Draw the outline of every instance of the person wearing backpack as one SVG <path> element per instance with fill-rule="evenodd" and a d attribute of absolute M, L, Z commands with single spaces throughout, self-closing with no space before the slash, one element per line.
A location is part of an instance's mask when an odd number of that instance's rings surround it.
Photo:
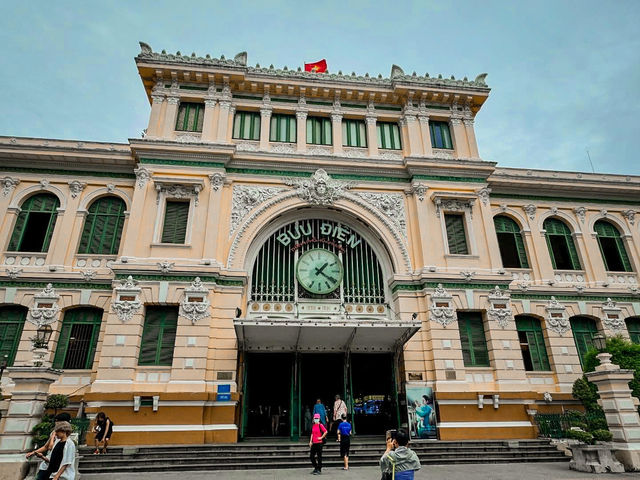
<path fill-rule="evenodd" d="M 417 454 L 412 450 L 407 447 L 409 440 L 409 435 L 406 429 L 399 429 L 394 435 L 389 435 L 386 439 L 386 450 L 380 460 L 380 465 L 383 480 L 413 480 L 415 471 L 420 469 L 421 465 Z"/>
<path fill-rule="evenodd" d="M 309 445 L 310 449 L 310 459 L 314 469 L 311 473 L 315 475 L 321 474 L 322 466 L 322 453 L 324 442 L 328 432 L 325 426 L 320 423 L 320 414 L 316 413 L 313 417 L 313 423 Z"/>

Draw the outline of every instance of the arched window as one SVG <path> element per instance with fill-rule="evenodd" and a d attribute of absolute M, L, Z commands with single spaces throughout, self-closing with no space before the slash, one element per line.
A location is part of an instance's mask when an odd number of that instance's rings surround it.
<path fill-rule="evenodd" d="M 30 197 L 23 203 L 15 225 L 8 249 L 9 251 L 32 252 L 47 252 L 55 225 L 57 216 L 57 210 L 60 204 L 58 198 L 52 194 L 45 193 L 35 195 Z"/>
<path fill-rule="evenodd" d="M 60 369 L 91 369 L 93 364 L 103 311 L 96 308 L 75 308 L 65 312 L 54 360 L 53 367 Z"/>
<path fill-rule="evenodd" d="M 85 221 L 80 243 L 78 253 L 83 254 L 117 254 L 119 247 L 125 217 L 124 214 L 126 207 L 125 202 L 120 198 L 113 196 L 106 196 L 98 199 L 92 203 L 88 210 L 88 214 Z"/>
<path fill-rule="evenodd" d="M 540 321 L 536 318 L 524 315 L 516 316 L 516 325 L 525 368 L 526 371 L 550 371 L 550 366 L 543 333 Z"/>
<path fill-rule="evenodd" d="M 630 338 L 633 343 L 640 344 L 640 317 L 631 317 L 626 319 L 626 323 Z"/>
<path fill-rule="evenodd" d="M 523 239 L 518 224 L 511 218 L 503 215 L 499 215 L 493 218 L 503 265 L 506 268 L 529 268 L 528 261 Z"/>
<path fill-rule="evenodd" d="M 20 306 L 6 306 L 0 308 L 0 362 L 6 357 L 7 366 L 12 366 L 15 358 L 23 328 L 27 313 L 27 308 Z"/>
<path fill-rule="evenodd" d="M 598 242 L 605 266 L 607 271 L 624 272 L 630 272 L 632 269 L 623 241 L 617 228 L 607 221 L 600 220 L 595 223 L 594 228 L 597 235 Z"/>
<path fill-rule="evenodd" d="M 569 227 L 563 222 L 556 218 L 548 218 L 543 225 L 546 232 L 547 243 L 552 263 L 554 269 L 565 270 L 580 270 L 581 267 L 577 251 Z"/>
<path fill-rule="evenodd" d="M 571 328 L 578 353 L 581 365 L 583 365 L 585 355 L 590 349 L 594 348 L 593 338 L 598 332 L 596 324 L 592 318 L 577 316 L 570 319 Z"/>

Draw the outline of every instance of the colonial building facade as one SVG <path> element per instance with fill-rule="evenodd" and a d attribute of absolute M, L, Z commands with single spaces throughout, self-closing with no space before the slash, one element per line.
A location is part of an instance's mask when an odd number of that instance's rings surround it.
<path fill-rule="evenodd" d="M 11 412 L 13 371 L 34 364 L 56 369 L 46 392 L 70 395 L 73 406 L 85 402 L 89 417 L 103 410 L 115 421 L 115 444 L 231 442 L 254 435 L 299 436 L 304 430 L 304 410 L 320 397 L 330 404 L 337 393 L 345 398 L 357 431 L 371 434 L 407 420 L 407 388 L 433 389 L 439 439 L 533 438 L 532 414 L 576 407 L 570 392 L 595 334 L 620 335 L 640 343 L 640 218 L 640 177 L 504 168 L 479 157 L 473 121 L 490 93 L 483 74 L 470 81 L 406 74 L 395 65 L 387 78 L 247 66 L 246 53 L 230 59 L 156 53 L 144 43 L 136 64 L 152 109 L 144 137 L 120 144 L 0 136 L 0 351 L 10 365 L 1 380 L 5 407 Z M 29 424 L 8 417 L 1 425 L 0 445 Z M 34 349 L 32 338 L 47 324 L 53 333 L 46 349 Z M 386 404 L 385 411 L 367 411 L 366 403 Z"/>

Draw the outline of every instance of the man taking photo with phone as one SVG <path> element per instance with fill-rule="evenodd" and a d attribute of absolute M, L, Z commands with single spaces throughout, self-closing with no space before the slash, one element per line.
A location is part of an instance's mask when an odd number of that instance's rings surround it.
<path fill-rule="evenodd" d="M 413 480 L 415 471 L 420 469 L 421 465 L 417 454 L 412 450 L 407 447 L 409 440 L 408 430 L 402 429 L 395 431 L 392 430 L 387 432 L 386 445 L 386 450 L 380 460 L 380 466 L 382 473 L 382 480 Z"/>

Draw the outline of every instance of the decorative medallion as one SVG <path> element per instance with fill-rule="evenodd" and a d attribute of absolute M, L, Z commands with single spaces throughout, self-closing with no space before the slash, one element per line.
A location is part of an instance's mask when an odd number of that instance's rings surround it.
<path fill-rule="evenodd" d="M 576 207 L 572 209 L 574 210 L 573 211 L 582 223 L 584 223 L 586 218 L 586 213 L 587 211 L 585 207 Z"/>
<path fill-rule="evenodd" d="M 529 205 L 525 205 L 522 207 L 525 212 L 528 216 L 530 220 L 534 220 L 536 211 L 537 209 L 536 205 L 532 204 L 527 204 Z"/>
<path fill-rule="evenodd" d="M 622 213 L 623 217 L 627 219 L 631 225 L 634 225 L 635 221 L 635 217 L 636 213 L 635 210 L 624 210 L 626 211 L 622 211 Z"/>
<path fill-rule="evenodd" d="M 566 315 L 566 307 L 558 302 L 553 295 L 545 308 L 547 312 L 547 327 L 551 330 L 560 335 L 564 335 L 564 333 L 570 329 L 570 323 Z"/>
<path fill-rule="evenodd" d="M 184 296 L 180 304 L 180 315 L 192 321 L 193 324 L 202 319 L 210 316 L 209 310 L 210 304 L 208 299 L 209 291 L 200 280 L 200 277 L 196 277 L 190 287 L 186 288 L 184 292 Z"/>
<path fill-rule="evenodd" d="M 406 221 L 404 203 L 404 198 L 402 194 L 384 193 L 365 193 L 359 192 L 354 194 L 356 195 L 375 207 L 383 213 L 394 225 L 402 233 L 405 238 L 407 237 L 406 226 Z"/>
<path fill-rule="evenodd" d="M 473 206 L 475 202 L 475 198 L 452 198 L 437 194 L 431 196 L 436 206 L 436 213 L 437 217 L 440 217 L 442 212 L 468 212 L 471 219 L 472 218 Z"/>
<path fill-rule="evenodd" d="M 86 187 L 88 183 L 77 181 L 79 180 L 73 180 L 68 183 L 72 198 L 76 198 Z"/>
<path fill-rule="evenodd" d="M 510 305 L 510 294 L 505 290 L 500 289 L 499 286 L 495 286 L 494 290 L 489 294 L 488 299 L 491 307 L 487 310 L 487 315 L 490 320 L 497 321 L 499 325 L 502 329 L 506 328 L 513 319 L 513 314 Z"/>
<path fill-rule="evenodd" d="M 459 273 L 464 279 L 466 282 L 470 282 L 476 274 L 476 272 L 474 271 L 463 271 Z"/>
<path fill-rule="evenodd" d="M 344 196 L 345 191 L 353 187 L 356 182 L 345 182 L 332 179 L 323 169 L 319 169 L 309 178 L 304 179 L 287 177 L 283 179 L 285 184 L 291 186 L 295 187 L 297 196 L 311 204 L 325 206 L 332 205 Z"/>
<path fill-rule="evenodd" d="M 490 198 L 491 188 L 485 187 L 477 191 L 478 195 L 478 196 L 481 200 L 483 205 L 488 205 Z"/>
<path fill-rule="evenodd" d="M 209 176 L 211 186 L 214 191 L 218 191 L 220 187 L 222 187 L 224 183 L 225 178 L 226 178 L 224 174 L 219 172 L 217 172 L 210 175 Z"/>
<path fill-rule="evenodd" d="M 421 203 L 423 201 L 426 193 L 428 189 L 428 187 L 421 183 L 414 183 L 411 188 L 413 193 L 418 199 Z"/>
<path fill-rule="evenodd" d="M 139 167 L 139 168 L 134 169 L 135 177 L 136 175 L 137 185 L 139 188 L 143 188 L 151 177 L 151 173 L 150 172 L 147 168 L 143 167 Z"/>
<path fill-rule="evenodd" d="M 20 182 L 20 180 L 12 177 L 7 176 L 0 180 L 0 184 L 2 187 L 3 196 L 6 196 L 10 194 L 13 190 Z"/>
<path fill-rule="evenodd" d="M 175 264 L 176 263 L 171 263 L 165 260 L 163 262 L 159 262 L 157 263 L 158 267 L 162 273 L 168 273 L 174 268 Z"/>
<path fill-rule="evenodd" d="M 622 311 L 611 298 L 607 298 L 607 301 L 602 304 L 603 320 L 602 318 L 604 324 L 608 329 L 617 334 L 622 332 L 626 327 L 626 326 L 621 314 Z"/>
<path fill-rule="evenodd" d="M 159 204 L 161 193 L 164 193 L 167 198 L 176 199 L 189 199 L 193 197 L 195 200 L 194 204 L 198 207 L 199 201 L 199 193 L 202 189 L 202 185 L 198 184 L 183 184 L 167 182 L 168 183 L 156 181 L 155 186 L 157 193 L 156 203 Z"/>
<path fill-rule="evenodd" d="M 232 202 L 231 223 L 230 235 L 231 237 L 248 213 L 256 207 L 263 204 L 268 200 L 283 191 L 285 189 L 273 187 L 262 187 L 242 185 L 234 185 L 233 188 Z"/>
<path fill-rule="evenodd" d="M 453 322 L 457 320 L 457 316 L 452 304 L 452 296 L 444 289 L 442 284 L 439 284 L 431 295 L 430 319 L 440 324 L 445 328 Z"/>
<path fill-rule="evenodd" d="M 54 323 L 57 319 L 60 308 L 57 303 L 59 296 L 53 288 L 51 283 L 48 283 L 41 293 L 34 295 L 34 306 L 29 310 L 28 320 L 38 327 Z"/>
<path fill-rule="evenodd" d="M 6 269 L 6 273 L 9 278 L 13 280 L 15 280 L 23 271 L 23 269 L 18 269 L 16 266 L 9 268 Z"/>
<path fill-rule="evenodd" d="M 126 280 L 123 280 L 119 286 L 115 287 L 116 296 L 116 300 L 112 302 L 112 309 L 123 323 L 131 320 L 133 316 L 143 306 L 139 299 L 139 294 L 141 293 L 141 289 L 133 279 L 132 276 L 128 276 Z"/>

